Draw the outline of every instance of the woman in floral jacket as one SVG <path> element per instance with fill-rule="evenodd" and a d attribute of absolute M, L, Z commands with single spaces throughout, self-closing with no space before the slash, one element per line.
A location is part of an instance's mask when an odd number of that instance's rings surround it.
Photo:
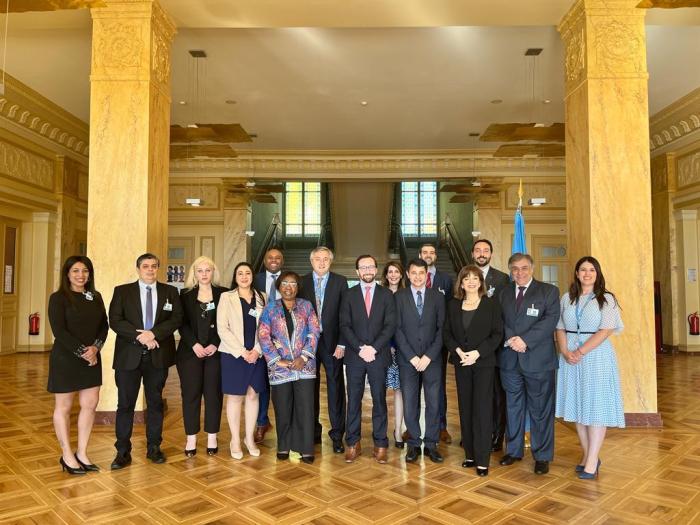
<path fill-rule="evenodd" d="M 301 281 L 299 275 L 290 271 L 282 271 L 276 282 L 276 286 L 282 298 L 269 302 L 262 314 L 258 328 L 258 338 L 267 364 L 272 399 L 275 410 L 278 452 L 277 459 L 288 459 L 290 449 L 300 453 L 304 463 L 314 463 L 314 384 L 316 376 L 316 351 L 320 330 L 318 319 L 310 302 L 297 297 Z"/>

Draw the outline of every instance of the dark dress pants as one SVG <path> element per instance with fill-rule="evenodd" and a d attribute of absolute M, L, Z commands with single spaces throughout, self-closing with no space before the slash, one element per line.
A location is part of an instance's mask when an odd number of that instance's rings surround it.
<path fill-rule="evenodd" d="M 346 408 L 345 391 L 345 381 L 343 371 L 343 359 L 337 359 L 332 355 L 335 349 L 327 349 L 321 333 L 317 353 L 317 375 L 315 383 L 314 411 L 315 421 L 315 436 L 321 437 L 322 427 L 320 423 L 320 402 L 321 364 L 323 364 L 326 380 L 328 414 L 331 427 L 328 434 L 333 441 L 342 440 L 345 429 Z"/>
<path fill-rule="evenodd" d="M 500 445 L 502 448 L 506 427 L 506 396 L 500 378 L 500 371 L 496 367 L 494 375 L 493 411 L 493 421 L 492 444 L 495 445 Z"/>
<path fill-rule="evenodd" d="M 189 355 L 177 362 L 177 368 L 181 385 L 182 406 L 185 431 L 186 435 L 194 435 L 200 431 L 201 400 L 203 396 L 205 409 L 204 426 L 205 432 L 213 434 L 219 432 L 221 417 L 223 396 L 221 386 L 221 366 L 220 353 L 216 352 L 211 356 L 199 358 L 195 355 Z"/>
<path fill-rule="evenodd" d="M 131 437 L 133 429 L 134 412 L 142 378 L 146 403 L 146 432 L 148 449 L 159 446 L 162 441 L 163 415 L 163 405 L 162 392 L 168 376 L 168 368 L 158 368 L 153 365 L 150 353 L 146 353 L 141 359 L 139 366 L 132 370 L 115 370 L 115 381 L 118 391 L 118 404 L 116 414 L 115 432 L 116 438 L 115 447 L 121 455 L 131 451 Z"/>
<path fill-rule="evenodd" d="M 447 430 L 447 395 L 446 390 L 447 370 L 448 354 L 447 350 L 443 347 L 441 354 L 442 375 L 441 376 L 439 398 L 439 422 L 440 430 Z"/>
<path fill-rule="evenodd" d="M 386 379 L 387 367 L 376 360 L 370 363 L 348 366 L 346 367 L 348 400 L 347 407 L 346 441 L 349 446 L 355 446 L 361 439 L 361 422 L 362 402 L 365 386 L 365 378 L 368 378 L 372 400 L 372 434 L 375 447 L 388 448 L 387 428 Z"/>
<path fill-rule="evenodd" d="M 270 400 L 270 387 L 268 374 L 266 372 L 265 377 L 266 388 L 262 389 L 259 393 L 259 408 L 257 420 L 257 426 L 265 426 L 269 424 L 268 412 Z"/>
<path fill-rule="evenodd" d="M 274 406 L 277 438 L 277 449 L 281 452 L 295 451 L 305 455 L 314 455 L 314 430 L 313 409 L 314 379 L 300 379 L 276 385 L 271 385 L 271 395 Z"/>
<path fill-rule="evenodd" d="M 411 437 L 407 442 L 410 446 L 420 447 L 423 442 L 427 448 L 435 449 L 439 441 L 440 429 L 440 386 L 442 375 L 442 367 L 440 361 L 430 363 L 424 372 L 418 372 L 412 364 L 406 363 L 402 359 L 399 364 L 399 371 L 401 390 L 404 401 L 404 416 L 408 432 Z M 420 396 L 422 388 L 425 404 L 425 433 L 421 433 L 420 422 Z"/>
<path fill-rule="evenodd" d="M 495 367 L 481 367 L 456 365 L 455 372 L 462 441 L 466 459 L 472 459 L 476 461 L 477 466 L 488 467 L 490 459 L 492 432 L 492 416 Z"/>
<path fill-rule="evenodd" d="M 506 439 L 507 443 L 506 453 L 514 457 L 524 457 L 524 441 L 526 410 L 530 418 L 531 451 L 535 460 L 540 461 L 549 461 L 553 460 L 554 446 L 555 382 L 555 369 L 542 372 L 525 372 L 520 369 L 508 370 L 500 369 L 502 385 L 506 393 L 507 411 Z"/>

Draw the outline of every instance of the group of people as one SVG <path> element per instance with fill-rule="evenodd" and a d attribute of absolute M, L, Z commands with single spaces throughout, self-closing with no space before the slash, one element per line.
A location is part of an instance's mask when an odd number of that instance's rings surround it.
<path fill-rule="evenodd" d="M 235 266 L 230 289 L 221 287 L 219 271 L 211 258 L 198 257 L 189 268 L 183 292 L 157 281 L 159 257 L 148 252 L 137 259 L 138 281 L 116 287 L 108 311 L 95 287 L 92 262 L 85 256 L 68 257 L 62 269 L 60 289 L 50 297 L 49 317 L 55 340 L 50 360 L 48 391 L 55 393 L 54 427 L 62 450 L 61 467 L 74 475 L 98 469 L 88 458 L 87 447 L 101 384 L 100 352 L 110 326 L 116 335 L 113 365 L 118 393 L 114 471 L 131 463 L 131 437 L 138 392 L 142 381 L 147 404 L 146 419 L 147 458 L 158 464 L 167 460 L 161 449 L 163 418 L 162 392 L 171 365 L 176 364 L 181 385 L 186 457 L 195 456 L 203 402 L 207 455 L 217 454 L 223 397 L 226 393 L 226 414 L 231 432 L 230 455 L 239 460 L 245 453 L 260 456 L 258 445 L 272 427 L 267 414 L 270 398 L 274 405 L 278 460 L 296 454 L 304 463 L 312 463 L 323 433 L 320 421 L 320 367 L 324 366 L 331 449 L 352 464 L 361 454 L 362 402 L 367 381 L 372 399 L 372 456 L 379 464 L 388 462 L 387 388 L 394 391 L 394 446 L 405 450 L 406 463 L 416 462 L 422 454 L 437 464 L 444 460 L 437 445 L 452 440 L 447 430 L 446 364 L 454 366 L 465 468 L 476 468 L 477 475 L 487 476 L 491 453 L 506 447 L 501 466 L 523 460 L 525 427 L 529 422 L 535 474 L 546 474 L 554 454 L 554 416 L 576 423 L 583 453 L 575 473 L 582 479 L 595 479 L 601 464 L 599 454 L 607 427 L 625 427 L 616 358 L 608 336 L 622 329 L 619 304 L 608 290 L 598 261 L 590 256 L 578 260 L 570 289 L 560 300 L 558 287 L 533 279 L 534 262 L 530 254 L 514 253 L 507 262 L 510 276 L 490 266 L 493 244 L 482 238 L 471 247 L 472 263 L 459 271 L 454 287 L 449 276 L 436 269 L 436 246 L 425 243 L 404 270 L 400 262 L 388 261 L 377 284 L 378 264 L 372 254 L 360 255 L 355 264 L 359 285 L 348 288 L 347 278 L 331 271 L 333 251 L 321 245 L 310 252 L 311 271 L 303 277 L 284 268 L 284 254 L 276 248 L 265 253 L 264 270 L 255 276 L 252 266 L 244 261 Z M 77 452 L 73 452 L 69 437 L 70 409 L 76 391 L 80 402 Z M 424 424 L 421 428 L 421 392 L 425 409 Z M 242 410 L 245 420 L 242 444 L 240 427 Z M 179 329 L 177 349 L 174 335 Z"/>

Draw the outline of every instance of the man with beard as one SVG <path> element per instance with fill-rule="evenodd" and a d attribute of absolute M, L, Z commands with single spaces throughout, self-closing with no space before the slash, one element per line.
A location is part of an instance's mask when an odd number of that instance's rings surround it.
<path fill-rule="evenodd" d="M 394 294 L 388 289 L 377 285 L 375 281 L 377 270 L 376 259 L 370 255 L 362 255 L 356 259 L 356 271 L 361 283 L 346 292 L 341 299 L 340 318 L 340 329 L 342 338 L 346 345 L 345 359 L 347 382 L 347 402 L 346 447 L 345 462 L 353 463 L 361 453 L 361 410 L 366 377 L 368 378 L 373 405 L 372 412 L 372 421 L 374 448 L 373 456 L 377 462 L 383 464 L 387 462 L 387 413 L 385 380 L 387 369 L 391 361 L 390 351 L 391 339 L 394 334 L 396 321 Z"/>
<path fill-rule="evenodd" d="M 478 239 L 472 246 L 471 255 L 474 262 L 482 271 L 488 296 L 494 297 L 498 300 L 501 290 L 507 286 L 509 282 L 508 275 L 490 265 L 493 252 L 493 244 L 487 239 Z M 505 393 L 501 384 L 499 369 L 495 370 L 493 415 L 494 415 L 492 438 L 492 451 L 502 451 L 506 425 L 506 400 Z"/>

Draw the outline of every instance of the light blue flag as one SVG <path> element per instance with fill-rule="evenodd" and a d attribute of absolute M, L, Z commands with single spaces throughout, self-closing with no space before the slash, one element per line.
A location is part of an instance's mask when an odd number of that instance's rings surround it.
<path fill-rule="evenodd" d="M 511 253 L 527 253 L 525 231 L 525 225 L 522 213 L 522 198 L 523 194 L 522 185 L 522 180 L 520 180 L 520 185 L 518 193 L 519 197 L 519 202 L 515 213 L 514 224 L 514 236 Z"/>

